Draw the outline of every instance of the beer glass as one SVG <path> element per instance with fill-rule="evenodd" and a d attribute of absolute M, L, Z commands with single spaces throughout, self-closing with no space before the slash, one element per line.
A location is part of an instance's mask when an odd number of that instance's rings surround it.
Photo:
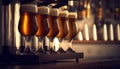
<path fill-rule="evenodd" d="M 66 52 L 70 53 L 68 52 L 74 52 L 76 51 L 72 50 L 72 39 L 76 36 L 78 32 L 76 24 L 77 14 L 76 12 L 69 12 L 68 15 L 68 33 L 66 37 L 65 36 L 65 41 L 66 39 L 69 43 L 68 48 Z"/>
<path fill-rule="evenodd" d="M 59 11 L 59 16 L 58 20 L 59 28 L 59 32 L 57 36 L 57 37 L 59 41 L 59 48 L 57 52 L 61 54 L 61 53 L 65 53 L 65 52 L 62 47 L 61 43 L 65 36 L 67 35 L 68 31 L 67 27 L 68 15 L 68 11 L 67 10 L 65 11 L 61 11 L 63 10 Z"/>
<path fill-rule="evenodd" d="M 46 6 L 42 6 L 38 7 L 37 19 L 38 23 L 38 30 L 36 34 L 37 38 L 38 36 L 38 42 L 39 40 L 38 45 L 38 53 L 46 53 L 43 48 L 44 44 L 43 46 L 43 38 L 48 34 L 49 30 L 48 17 L 48 15 L 50 11 L 48 7 Z"/>
<path fill-rule="evenodd" d="M 49 19 L 48 17 L 49 21 L 50 29 L 48 34 L 47 35 L 48 39 L 49 37 L 50 43 L 49 48 L 50 46 L 49 51 L 51 53 L 57 53 L 55 51 L 55 47 L 53 41 L 53 40 L 57 35 L 59 33 L 59 29 L 58 20 L 59 10 L 55 8 L 53 8 L 50 10 Z"/>
<path fill-rule="evenodd" d="M 37 21 L 36 17 L 37 9 L 37 5 L 27 4 L 23 4 L 25 5 L 21 5 L 20 10 L 20 18 L 19 22 L 18 29 L 21 35 L 23 35 L 25 38 L 25 46 L 24 53 L 27 54 L 34 54 L 34 53 L 31 48 L 31 36 L 34 36 L 36 33 L 38 29 Z"/>

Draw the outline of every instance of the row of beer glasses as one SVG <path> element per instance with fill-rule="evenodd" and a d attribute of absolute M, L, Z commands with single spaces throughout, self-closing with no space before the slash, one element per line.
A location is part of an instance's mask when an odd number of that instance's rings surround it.
<path fill-rule="evenodd" d="M 59 54 L 67 52 L 75 52 L 72 50 L 72 46 L 69 46 L 68 50 L 66 51 L 64 51 L 61 45 L 62 40 L 64 39 L 68 41 L 69 42 L 73 41 L 72 40 L 76 35 L 78 31 L 77 32 L 76 24 L 77 14 L 74 12 L 69 12 L 66 10 L 62 11 L 64 10 L 59 10 L 56 8 L 50 8 L 46 6 L 43 6 L 37 7 L 37 5 L 27 4 L 20 6 L 20 19 L 18 27 L 19 33 L 20 31 L 20 34 L 24 36 L 26 41 L 25 40 L 25 45 L 24 54 L 39 54 L 43 53 L 50 54 L 59 53 Z M 37 36 L 39 41 L 38 44 L 38 48 L 37 52 L 33 52 L 30 44 L 31 40 L 32 35 L 33 36 L 35 35 Z M 42 40 L 43 42 L 43 37 L 44 37 L 46 36 L 48 37 L 50 42 L 49 46 L 49 50 L 47 51 L 44 50 L 42 46 L 43 46 Z M 55 37 L 57 37 L 59 41 L 60 42 L 58 51 L 56 52 L 54 49 L 54 45 L 53 41 Z"/>

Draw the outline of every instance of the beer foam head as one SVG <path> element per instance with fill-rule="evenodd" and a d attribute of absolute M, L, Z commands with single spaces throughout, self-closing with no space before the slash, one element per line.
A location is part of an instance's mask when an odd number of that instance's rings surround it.
<path fill-rule="evenodd" d="M 37 5 L 29 4 L 25 4 L 20 6 L 20 10 L 23 11 L 28 12 L 37 13 Z"/>
<path fill-rule="evenodd" d="M 60 11 L 59 14 L 60 17 L 68 17 L 68 11 Z"/>
<path fill-rule="evenodd" d="M 48 7 L 46 6 L 42 6 L 38 7 L 38 13 L 41 14 L 49 14 L 50 11 Z"/>
<path fill-rule="evenodd" d="M 59 14 L 59 10 L 55 8 L 53 8 L 50 10 L 50 14 L 48 15 L 54 16 L 58 16 Z"/>
<path fill-rule="evenodd" d="M 69 12 L 68 15 L 69 18 L 72 18 L 77 19 L 77 13 L 75 12 Z"/>

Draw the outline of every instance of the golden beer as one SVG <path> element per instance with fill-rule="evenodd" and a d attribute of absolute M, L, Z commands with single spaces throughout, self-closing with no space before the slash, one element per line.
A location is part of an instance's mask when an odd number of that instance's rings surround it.
<path fill-rule="evenodd" d="M 64 38 L 67 39 L 72 40 L 76 35 L 78 33 L 76 25 L 77 13 L 73 12 L 69 12 L 68 17 L 68 30 L 69 28 L 67 36 Z"/>
<path fill-rule="evenodd" d="M 38 28 L 36 17 L 35 14 L 36 16 L 37 10 L 37 6 L 33 5 L 22 5 L 21 8 L 20 17 L 21 15 L 18 27 L 20 33 L 24 36 L 32 36 L 37 32 Z M 29 9 L 28 10 L 28 8 L 29 8 Z"/>
<path fill-rule="evenodd" d="M 38 36 L 42 37 L 47 35 L 49 31 L 48 19 L 49 9 L 49 8 L 45 6 L 41 6 L 39 7 L 38 8 L 37 20 L 38 22 L 38 30 L 36 34 L 36 36 L 37 36 L 40 37 Z"/>
<path fill-rule="evenodd" d="M 68 32 L 67 25 L 68 15 L 68 11 L 60 11 L 58 20 L 59 28 L 59 32 L 57 36 L 59 39 L 63 39 L 67 34 Z"/>
<path fill-rule="evenodd" d="M 48 38 L 55 37 L 56 37 L 59 32 L 58 17 L 59 13 L 58 9 L 51 9 L 50 12 L 48 20 L 49 19 L 50 30 L 48 34 L 47 33 Z"/>

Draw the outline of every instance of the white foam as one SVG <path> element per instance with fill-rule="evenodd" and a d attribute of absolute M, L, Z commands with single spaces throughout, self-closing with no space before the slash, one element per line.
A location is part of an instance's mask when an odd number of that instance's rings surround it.
<path fill-rule="evenodd" d="M 68 15 L 69 18 L 75 18 L 76 20 L 77 16 L 77 13 L 75 12 L 69 12 Z"/>
<path fill-rule="evenodd" d="M 45 6 L 41 6 L 39 7 L 38 8 L 38 13 L 43 14 L 49 14 L 50 10 L 49 11 L 49 7 Z"/>
<path fill-rule="evenodd" d="M 55 8 L 51 8 L 53 9 L 50 9 L 50 15 L 53 16 L 59 16 L 59 10 Z"/>
<path fill-rule="evenodd" d="M 60 17 L 68 17 L 68 11 L 60 11 L 59 14 Z"/>
<path fill-rule="evenodd" d="M 37 5 L 29 4 L 23 4 L 25 5 L 21 5 L 20 10 L 23 11 L 35 13 L 37 13 Z"/>

